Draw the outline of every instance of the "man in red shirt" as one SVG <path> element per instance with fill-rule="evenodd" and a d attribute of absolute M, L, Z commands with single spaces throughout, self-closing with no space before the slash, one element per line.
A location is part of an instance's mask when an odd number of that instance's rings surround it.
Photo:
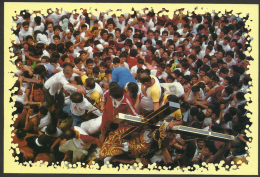
<path fill-rule="evenodd" d="M 103 110 L 102 121 L 100 128 L 101 130 L 102 136 L 100 141 L 103 143 L 105 139 L 105 135 L 110 126 L 110 125 L 113 121 L 113 117 L 117 115 L 119 113 L 128 113 L 135 116 L 139 116 L 136 111 L 130 98 L 119 85 L 115 84 L 114 86 L 114 83 L 112 87 L 111 84 L 109 90 L 104 93 L 102 97 L 101 110 Z"/>

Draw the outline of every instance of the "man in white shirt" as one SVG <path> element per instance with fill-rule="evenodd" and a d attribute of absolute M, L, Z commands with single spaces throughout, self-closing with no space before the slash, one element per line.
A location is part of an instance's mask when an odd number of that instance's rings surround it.
<path fill-rule="evenodd" d="M 40 16 L 36 16 L 34 19 L 34 24 L 35 22 L 34 27 L 34 31 L 40 30 L 39 31 L 43 32 L 45 27 L 44 25 L 45 24 L 41 22 L 41 17 Z"/>
<path fill-rule="evenodd" d="M 60 20 L 63 15 L 67 15 L 65 9 L 63 8 L 61 8 L 61 13 L 59 13 L 59 9 L 56 8 L 56 11 L 49 15 L 47 19 L 45 20 L 48 21 L 52 21 L 54 25 L 54 26 L 58 25 Z"/>
<path fill-rule="evenodd" d="M 49 125 L 50 123 L 51 125 L 51 117 L 50 113 L 46 107 L 42 106 L 43 107 L 40 107 L 38 114 L 39 120 L 40 118 L 40 122 L 38 126 L 38 127 L 40 130 L 44 127 Z"/>
<path fill-rule="evenodd" d="M 84 118 L 86 114 L 85 113 L 86 110 L 93 111 L 92 113 L 93 113 L 98 116 L 101 116 L 102 114 L 99 110 L 95 110 L 96 108 L 92 106 L 92 105 L 86 98 L 85 99 L 81 93 L 75 92 L 70 97 L 70 104 L 64 107 L 63 110 L 66 113 L 70 113 L 73 118 L 73 122 L 72 126 L 80 126 L 81 123 L 84 122 Z M 94 110 L 91 110 L 92 109 Z"/>
<path fill-rule="evenodd" d="M 33 28 L 31 27 L 29 27 L 29 23 L 27 22 L 23 22 L 22 24 L 23 28 L 19 33 L 19 40 L 22 41 L 20 42 L 25 41 L 26 36 L 34 34 L 33 33 Z"/>
<path fill-rule="evenodd" d="M 146 66 L 144 64 L 144 60 L 142 59 L 138 59 L 137 61 L 137 65 L 133 66 L 131 69 L 131 71 L 130 71 L 134 78 L 136 78 L 137 74 L 137 70 L 141 68 L 146 69 Z"/>
<path fill-rule="evenodd" d="M 46 134 L 47 135 L 51 137 L 57 138 L 61 136 L 63 133 L 61 129 L 51 124 L 49 124 L 49 125 L 42 128 L 41 131 L 41 132 Z"/>
<path fill-rule="evenodd" d="M 79 92 L 83 94 L 85 93 L 85 91 L 83 87 L 79 85 L 74 85 L 69 83 L 69 79 L 72 78 L 73 70 L 71 64 L 68 64 L 68 65 L 64 67 L 63 71 L 61 71 L 58 73 L 57 73 L 51 77 L 46 81 L 44 85 L 43 90 L 45 97 L 45 101 L 46 99 L 45 105 L 46 107 L 50 106 L 54 104 L 54 96 L 62 87 L 67 91 Z"/>
<path fill-rule="evenodd" d="M 52 23 L 48 23 L 47 26 L 47 30 L 46 31 L 48 35 L 47 37 L 50 38 L 51 38 L 51 37 L 54 33 L 53 27 L 53 23 L 51 22 Z"/>
<path fill-rule="evenodd" d="M 224 48 L 222 49 L 226 51 L 224 52 L 227 52 L 231 50 L 231 48 L 229 44 L 230 40 L 230 38 L 231 37 L 227 36 L 223 38 L 225 39 L 224 40 L 219 42 L 219 46 L 220 45 Z"/>
<path fill-rule="evenodd" d="M 148 12 L 146 16 L 147 17 L 142 17 L 146 20 L 145 21 L 144 25 L 149 28 L 154 28 L 154 23 L 152 17 L 153 19 L 153 14 L 150 12 Z"/>
<path fill-rule="evenodd" d="M 157 70 L 151 70 L 151 75 L 152 75 L 156 76 L 159 80 L 160 83 L 162 83 L 162 79 L 163 81 L 164 79 L 165 83 L 168 76 L 168 74 L 164 71 L 165 67 L 165 64 L 162 63 L 158 65 Z"/>

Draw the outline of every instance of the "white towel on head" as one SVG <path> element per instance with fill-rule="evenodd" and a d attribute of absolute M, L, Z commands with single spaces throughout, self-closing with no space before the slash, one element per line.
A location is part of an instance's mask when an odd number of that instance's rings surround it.
<path fill-rule="evenodd" d="M 37 35 L 36 39 L 38 43 L 42 43 L 47 44 L 49 43 L 49 40 L 48 40 L 46 35 L 40 33 L 38 34 Z"/>

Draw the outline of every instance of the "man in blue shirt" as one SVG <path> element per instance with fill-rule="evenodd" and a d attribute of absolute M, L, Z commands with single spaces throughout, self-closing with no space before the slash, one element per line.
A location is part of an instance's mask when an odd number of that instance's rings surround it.
<path fill-rule="evenodd" d="M 137 84 L 137 82 L 133 76 L 130 72 L 126 67 L 121 67 L 123 66 L 116 67 L 114 64 L 115 69 L 113 70 L 111 74 L 107 74 L 107 78 L 109 79 L 109 83 L 113 82 L 111 81 L 116 81 L 120 87 L 121 86 L 124 90 L 125 89 L 125 85 L 129 82 L 133 82 Z"/>
<path fill-rule="evenodd" d="M 60 72 L 60 70 L 55 68 L 53 65 L 46 63 L 40 63 L 40 65 L 36 66 L 34 69 L 34 74 L 38 74 L 42 76 L 44 76 L 45 81 L 49 79 L 52 75 L 58 72 Z"/>

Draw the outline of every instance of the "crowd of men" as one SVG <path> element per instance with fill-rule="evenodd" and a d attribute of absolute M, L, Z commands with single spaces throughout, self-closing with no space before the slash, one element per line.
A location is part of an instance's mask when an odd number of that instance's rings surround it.
<path fill-rule="evenodd" d="M 196 11 L 184 13 L 184 9 L 175 10 L 172 18 L 161 14 L 169 11 L 164 8 L 157 13 L 152 9 L 145 8 L 137 10 L 133 8 L 131 12 L 123 12 L 120 8 L 121 15 L 116 16 L 111 9 L 103 13 L 94 8 L 98 15 L 94 15 L 91 11 L 86 10 L 69 12 L 62 8 L 54 11 L 48 10 L 48 15 L 44 16 L 40 11 L 29 12 L 25 10 L 13 17 L 13 21 L 17 27 L 14 31 L 15 38 L 12 42 L 12 50 L 15 59 L 10 60 L 17 68 L 13 75 L 18 78 L 12 89 L 12 96 L 17 95 L 14 106 L 16 110 L 12 113 L 13 119 L 14 134 L 12 141 L 21 153 L 14 152 L 13 156 L 18 156 L 20 163 L 27 161 L 46 161 L 50 164 L 54 162 L 59 164 L 63 161 L 73 164 L 80 162 L 90 165 L 94 162 L 102 165 L 108 161 L 116 166 L 120 163 L 132 164 L 141 162 L 144 168 L 149 164 L 155 163 L 159 166 L 179 167 L 183 168 L 194 164 L 213 163 L 218 163 L 223 159 L 228 166 L 247 164 L 246 157 L 250 155 L 246 147 L 253 140 L 246 135 L 251 123 L 247 113 L 252 113 L 244 107 L 249 103 L 245 98 L 245 93 L 250 93 L 251 80 L 247 67 L 252 57 L 245 54 L 250 50 L 249 32 L 245 25 L 248 15 L 242 18 L 231 12 L 226 12 L 221 15 L 215 12 L 196 15 Z M 156 130 L 143 129 L 134 141 L 121 140 L 120 135 L 131 125 L 115 124 L 114 117 L 120 113 L 128 114 L 144 118 L 168 102 L 174 102 L 180 104 L 180 108 L 164 119 L 165 135 L 162 129 Z M 233 141 L 224 142 L 172 133 L 167 130 L 176 125 L 181 125 L 235 136 Z M 172 86 L 173 90 L 165 86 Z"/>

